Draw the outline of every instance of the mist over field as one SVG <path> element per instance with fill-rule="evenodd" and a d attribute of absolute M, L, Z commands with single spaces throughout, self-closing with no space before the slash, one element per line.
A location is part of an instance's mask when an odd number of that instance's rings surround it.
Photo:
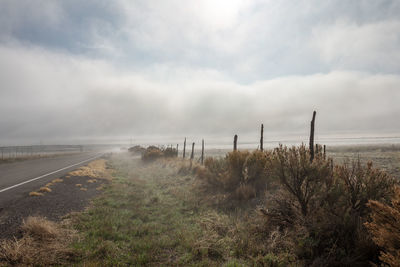
<path fill-rule="evenodd" d="M 360 1 L 327 0 L 63 0 L 0 0 L 0 266 L 333 266 L 400 266 L 400 0 Z"/>
<path fill-rule="evenodd" d="M 290 1 L 143 1 L 17 1 L 8 0 L 0 2 L 0 144 L 74 143 L 97 142 L 127 142 L 132 136 L 138 140 L 180 140 L 185 136 L 215 140 L 230 140 L 235 132 L 249 140 L 257 136 L 260 123 L 264 123 L 266 136 L 271 140 L 282 140 L 284 136 L 307 136 L 312 111 L 317 110 L 317 136 L 397 136 L 400 131 L 398 120 L 400 113 L 400 3 L 396 1 L 373 2 L 305 1 L 294 3 Z"/>

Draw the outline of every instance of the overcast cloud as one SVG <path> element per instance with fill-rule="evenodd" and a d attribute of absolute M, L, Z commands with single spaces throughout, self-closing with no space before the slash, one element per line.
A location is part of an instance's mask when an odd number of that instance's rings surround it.
<path fill-rule="evenodd" d="M 338 133 L 379 134 L 400 133 L 400 1 L 351 1 L 331 0 L 325 1 L 203 0 L 133 1 L 123 0 L 109 1 L 1 0 L 0 8 L 0 144 L 25 143 L 52 140 L 68 142 L 72 140 L 137 136 L 230 136 L 235 133 L 246 135 L 256 130 L 263 121 L 268 134 L 307 133 L 311 114 L 314 109 L 318 111 L 317 129 L 320 134 Z"/>

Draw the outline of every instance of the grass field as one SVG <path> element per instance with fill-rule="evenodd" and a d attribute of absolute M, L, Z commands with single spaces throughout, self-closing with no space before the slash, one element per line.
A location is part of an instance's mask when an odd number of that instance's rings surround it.
<path fill-rule="evenodd" d="M 170 161 L 143 165 L 139 159 L 133 160 L 125 155 L 117 155 L 112 158 L 110 163 L 115 169 L 113 184 L 105 190 L 104 194 L 93 202 L 93 206 L 86 212 L 74 218 L 74 223 L 79 231 L 83 233 L 83 239 L 75 243 L 74 247 L 82 253 L 79 263 L 91 266 L 105 264 L 110 266 L 121 265 L 147 265 L 158 266 L 163 265 L 180 266 L 219 266 L 223 264 L 227 266 L 235 266 L 240 262 L 247 265 L 253 261 L 239 256 L 243 252 L 236 242 L 238 237 L 235 232 L 239 231 L 238 214 L 224 214 L 203 205 L 193 191 L 194 176 L 190 174 L 186 175 L 177 175 L 181 163 Z"/>

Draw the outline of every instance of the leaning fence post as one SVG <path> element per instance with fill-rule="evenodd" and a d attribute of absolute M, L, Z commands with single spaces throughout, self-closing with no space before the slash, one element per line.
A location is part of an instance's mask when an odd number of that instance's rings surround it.
<path fill-rule="evenodd" d="M 310 137 L 309 144 L 310 156 L 310 160 L 313 161 L 314 157 L 314 134 L 315 124 L 316 110 L 315 112 L 314 110 L 313 115 L 311 122 Z"/>
<path fill-rule="evenodd" d="M 201 160 L 201 165 L 203 165 L 204 159 L 204 139 L 202 139 L 202 145 Z"/>
<path fill-rule="evenodd" d="M 235 152 L 237 149 L 237 142 L 238 136 L 235 134 L 234 138 L 233 149 Z"/>
<path fill-rule="evenodd" d="M 194 148 L 195 144 L 193 141 L 192 146 L 191 157 L 190 158 L 191 160 L 194 159 Z"/>
<path fill-rule="evenodd" d="M 183 154 L 183 160 L 185 158 L 186 146 L 186 136 L 184 140 Z"/>
<path fill-rule="evenodd" d="M 260 150 L 263 151 L 263 137 L 264 127 L 262 123 L 261 125 L 261 130 L 260 145 Z"/>

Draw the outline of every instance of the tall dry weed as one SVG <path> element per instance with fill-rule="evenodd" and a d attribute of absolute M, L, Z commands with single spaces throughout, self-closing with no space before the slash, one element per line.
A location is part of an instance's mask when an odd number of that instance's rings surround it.
<path fill-rule="evenodd" d="M 371 222 L 364 223 L 368 230 L 372 235 L 373 240 L 381 249 L 379 259 L 390 266 L 400 266 L 400 187 L 396 187 L 394 196 L 390 205 L 373 200 L 369 201 L 368 206 L 372 211 L 371 214 Z"/>
<path fill-rule="evenodd" d="M 28 217 L 21 227 L 23 234 L 22 238 L 18 239 L 1 241 L 0 248 L 0 264 L 23 266 L 41 266 L 60 265 L 67 264 L 76 254 L 69 246 L 73 239 L 77 237 L 74 231 L 61 227 L 60 225 L 40 217 Z"/>

